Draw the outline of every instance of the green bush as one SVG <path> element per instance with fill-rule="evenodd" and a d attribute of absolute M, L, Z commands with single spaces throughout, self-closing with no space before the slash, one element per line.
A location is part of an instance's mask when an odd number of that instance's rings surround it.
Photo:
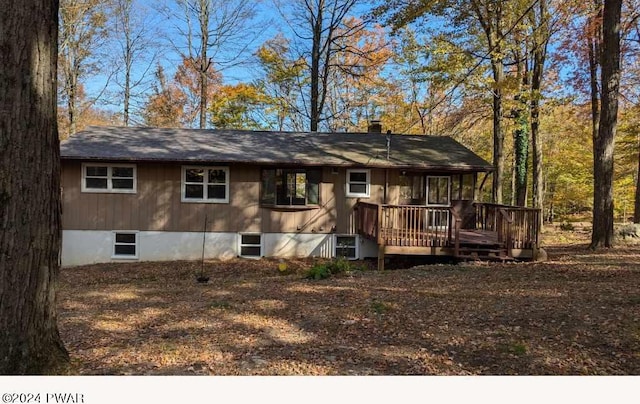
<path fill-rule="evenodd" d="M 331 272 L 327 264 L 315 264 L 307 273 L 305 278 L 310 279 L 318 280 L 325 279 L 331 276 Z"/>
<path fill-rule="evenodd" d="M 308 279 L 312 279 L 317 280 L 329 278 L 330 276 L 335 275 L 341 273 L 347 273 L 352 272 L 356 270 L 361 270 L 361 267 L 343 258 L 339 258 L 329 262 L 317 264 L 315 265 L 307 272 L 306 277 Z"/>

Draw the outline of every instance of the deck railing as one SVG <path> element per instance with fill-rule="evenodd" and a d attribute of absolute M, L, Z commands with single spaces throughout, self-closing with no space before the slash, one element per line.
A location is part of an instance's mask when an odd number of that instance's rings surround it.
<path fill-rule="evenodd" d="M 378 245 L 416 247 L 445 246 L 453 246 L 459 252 L 460 230 L 481 230 L 497 234 L 498 242 L 506 247 L 510 256 L 512 249 L 536 249 L 538 245 L 538 228 L 539 210 L 535 209 L 487 203 L 474 203 L 468 207 L 471 211 L 462 212 L 450 207 L 432 207 L 409 205 L 382 205 L 361 202 L 357 203 L 356 223 L 358 233 L 367 238 L 376 241 Z M 475 219 L 470 222 L 464 219 L 472 212 Z M 466 229 L 462 228 L 464 222 Z"/>
<path fill-rule="evenodd" d="M 476 229 L 494 231 L 498 233 L 499 240 L 514 248 L 521 249 L 536 249 L 539 243 L 539 230 L 538 226 L 539 220 L 540 210 L 538 209 L 487 203 L 474 203 L 476 220 L 475 221 Z"/>
<path fill-rule="evenodd" d="M 440 208 L 408 205 L 382 205 L 381 223 L 380 227 L 382 240 L 385 245 L 414 247 L 443 246 L 447 245 L 449 238 L 450 211 L 448 207 L 444 207 Z"/>
<path fill-rule="evenodd" d="M 369 239 L 374 240 L 381 244 L 389 246 L 423 247 L 432 246 L 446 246 L 451 238 L 450 231 L 451 213 L 449 207 L 430 207 L 410 205 L 380 205 L 361 202 L 357 206 L 357 229 L 360 234 Z"/>
<path fill-rule="evenodd" d="M 364 237 L 377 242 L 379 244 L 381 244 L 378 239 L 380 233 L 379 228 L 379 222 L 381 210 L 381 205 L 362 202 L 357 203 L 356 216 L 356 220 L 357 232 Z"/>

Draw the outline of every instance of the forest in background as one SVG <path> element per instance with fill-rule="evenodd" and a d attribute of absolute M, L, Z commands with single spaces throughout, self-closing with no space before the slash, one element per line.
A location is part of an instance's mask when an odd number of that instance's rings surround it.
<path fill-rule="evenodd" d="M 543 206 L 545 217 L 557 220 L 589 219 L 593 205 L 593 140 L 599 117 L 599 59 L 603 5 L 601 1 L 513 0 L 458 1 L 394 0 L 384 2 L 351 0 L 310 0 L 254 2 L 211 0 L 168 0 L 160 3 L 135 0 L 60 0 L 59 43 L 59 126 L 62 139 L 90 125 L 112 125 L 272 130 L 365 131 L 370 120 L 381 120 L 384 132 L 451 136 L 491 162 L 501 161 L 499 183 L 500 201 L 512 205 Z M 614 181 L 615 218 L 620 221 L 633 219 L 638 176 L 640 134 L 639 61 L 640 28 L 638 0 L 623 2 L 619 122 L 616 138 Z M 487 181 L 486 198 L 491 198 L 491 183 Z M 536 166 L 540 173 L 534 182 Z"/>

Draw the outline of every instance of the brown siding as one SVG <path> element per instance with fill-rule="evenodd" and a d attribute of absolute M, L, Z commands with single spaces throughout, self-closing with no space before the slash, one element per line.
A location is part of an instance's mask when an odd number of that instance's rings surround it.
<path fill-rule="evenodd" d="M 230 166 L 230 200 L 229 204 L 181 203 L 181 164 L 137 164 L 137 194 L 101 193 L 81 193 L 81 163 L 65 161 L 62 166 L 63 204 L 63 228 L 77 230 L 130 230 L 153 231 L 202 231 L 206 215 L 208 231 L 222 232 L 303 233 L 330 233 L 335 226 L 336 233 L 355 233 L 355 222 L 353 208 L 358 200 L 374 203 L 384 203 L 385 169 L 371 169 L 371 198 L 346 198 L 346 169 L 323 168 L 319 208 L 293 211 L 282 209 L 262 208 L 259 204 L 260 180 L 260 166 Z M 389 170 L 387 203 L 394 204 L 398 202 L 398 170 Z"/>

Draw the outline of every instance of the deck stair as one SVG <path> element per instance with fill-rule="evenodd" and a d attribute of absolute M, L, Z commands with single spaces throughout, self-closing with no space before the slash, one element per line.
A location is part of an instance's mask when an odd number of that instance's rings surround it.
<path fill-rule="evenodd" d="M 464 261 L 468 260 L 477 261 L 512 261 L 515 259 L 509 256 L 507 248 L 498 244 L 494 245 L 486 245 L 468 244 L 466 245 L 461 245 L 455 258 Z"/>

